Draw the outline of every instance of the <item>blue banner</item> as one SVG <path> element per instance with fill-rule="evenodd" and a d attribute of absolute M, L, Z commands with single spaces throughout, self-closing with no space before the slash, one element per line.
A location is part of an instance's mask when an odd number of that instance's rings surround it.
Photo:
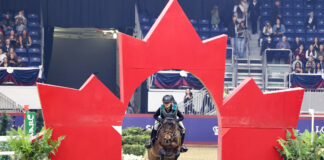
<path fill-rule="evenodd" d="M 185 139 L 186 143 L 199 144 L 217 144 L 218 140 L 218 122 L 216 116 L 186 116 L 183 122 L 186 129 L 187 134 Z M 154 122 L 154 120 L 151 115 L 125 115 L 123 123 L 123 129 L 130 127 L 140 127 L 144 129 L 152 129 Z M 300 118 L 298 122 L 297 131 L 304 132 L 306 128 L 307 130 L 311 131 L 311 118 Z M 324 119 L 319 118 L 315 118 L 314 129 L 317 133 L 321 132 L 324 133 Z"/>
<path fill-rule="evenodd" d="M 35 85 L 38 79 L 39 69 L 32 68 L 28 69 L 29 68 L 20 69 L 16 68 L 12 68 L 12 71 L 8 72 L 8 68 L 6 69 L 1 68 L 0 71 L 0 84 L 1 84 L 5 82 L 12 82 L 17 85 Z"/>
<path fill-rule="evenodd" d="M 292 87 L 312 88 L 314 89 L 319 88 L 320 88 L 324 87 L 324 80 L 323 80 L 321 75 L 297 75 L 293 74 L 291 77 L 291 81 Z"/>

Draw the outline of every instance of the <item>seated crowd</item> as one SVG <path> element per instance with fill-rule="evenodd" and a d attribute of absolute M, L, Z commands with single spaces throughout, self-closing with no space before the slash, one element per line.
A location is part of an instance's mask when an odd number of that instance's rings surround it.
<path fill-rule="evenodd" d="M 261 51 L 261 54 L 264 54 L 266 49 L 280 49 L 280 51 L 272 50 L 268 50 L 272 53 L 266 55 L 268 63 L 280 63 L 280 60 L 284 60 L 281 63 L 291 64 L 292 72 L 295 73 L 303 73 L 322 74 L 324 67 L 323 61 L 324 53 L 324 43 L 320 42 L 318 37 L 313 37 L 313 41 L 308 40 L 304 40 L 304 37 L 288 37 L 291 39 L 287 40 L 287 29 L 285 25 L 281 23 L 283 18 L 282 14 L 280 1 L 276 0 L 272 9 L 271 15 L 269 20 L 267 20 L 262 28 L 262 35 L 263 39 Z M 314 15 L 314 11 L 310 11 L 304 23 L 304 30 L 317 30 L 317 20 Z M 289 54 L 291 50 L 292 55 Z"/>
<path fill-rule="evenodd" d="M 24 15 L 24 11 L 22 9 L 15 17 L 11 17 L 9 12 L 5 13 L 4 16 L 0 22 L 1 25 L 0 30 L 0 67 L 22 67 L 27 66 L 21 62 L 23 60 L 19 57 L 18 57 L 15 51 L 15 48 L 23 48 L 28 49 L 32 44 L 32 40 L 31 36 L 29 36 L 27 29 L 27 19 Z"/>

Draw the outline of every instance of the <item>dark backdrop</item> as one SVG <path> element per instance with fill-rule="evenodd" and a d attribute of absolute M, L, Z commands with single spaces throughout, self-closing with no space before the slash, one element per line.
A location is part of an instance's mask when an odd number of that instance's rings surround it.
<path fill-rule="evenodd" d="M 84 82 L 88 79 L 91 74 L 95 74 L 115 95 L 118 95 L 117 91 L 116 76 L 116 39 L 107 39 L 100 36 L 96 38 L 89 38 L 83 37 L 79 38 L 61 37 L 57 37 L 54 32 L 54 37 L 52 54 L 51 59 L 49 66 L 48 74 L 46 83 L 78 89 L 81 87 Z"/>
<path fill-rule="evenodd" d="M 15 12 L 24 9 L 22 10 L 27 10 L 25 11 L 30 12 L 39 13 L 40 9 L 40 0 L 0 0 L 0 11 L 4 12 L 7 11 L 11 11 Z"/>
<path fill-rule="evenodd" d="M 115 28 L 124 31 L 128 27 L 134 27 L 134 20 L 135 10 L 134 8 L 135 4 L 135 0 L 42 0 L 43 13 L 44 21 L 44 25 L 63 27 L 80 27 L 87 28 L 85 27 L 106 28 Z"/>
<path fill-rule="evenodd" d="M 219 7 L 220 17 L 222 22 L 226 25 L 231 21 L 231 18 L 233 14 L 233 8 L 234 4 L 239 0 L 178 0 L 181 6 L 188 17 L 192 19 L 210 19 L 210 12 L 214 5 L 218 5 Z M 146 14 L 152 18 L 156 18 L 161 12 L 165 6 L 167 4 L 168 0 L 137 0 L 138 7 L 140 11 L 141 12 Z"/>

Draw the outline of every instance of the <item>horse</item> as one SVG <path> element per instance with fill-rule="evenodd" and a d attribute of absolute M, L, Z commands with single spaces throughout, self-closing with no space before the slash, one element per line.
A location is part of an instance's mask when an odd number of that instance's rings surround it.
<path fill-rule="evenodd" d="M 173 118 L 165 118 L 162 123 L 162 125 L 158 133 L 158 137 L 153 146 L 149 149 L 148 150 L 148 156 L 149 160 L 177 160 L 180 155 L 181 143 L 181 136 L 179 128 L 177 121 Z"/>

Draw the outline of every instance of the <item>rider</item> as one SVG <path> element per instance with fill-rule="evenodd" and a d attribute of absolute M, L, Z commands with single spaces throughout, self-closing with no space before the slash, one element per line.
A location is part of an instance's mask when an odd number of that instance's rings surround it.
<path fill-rule="evenodd" d="M 178 109 L 176 104 L 174 104 L 174 100 L 175 101 L 172 95 L 165 95 L 162 100 L 163 102 L 163 103 L 159 109 L 155 112 L 154 116 L 153 116 L 156 121 L 155 122 L 153 129 L 151 133 L 151 138 L 148 144 L 146 144 L 147 149 L 148 148 L 151 148 L 155 141 L 155 138 L 157 134 L 157 131 L 161 123 L 163 122 L 164 118 L 169 117 L 175 118 L 181 128 L 181 143 L 182 147 L 181 148 L 181 152 L 185 152 L 188 150 L 183 144 L 185 136 L 185 128 L 182 122 L 182 121 L 184 118 L 182 114 Z"/>

